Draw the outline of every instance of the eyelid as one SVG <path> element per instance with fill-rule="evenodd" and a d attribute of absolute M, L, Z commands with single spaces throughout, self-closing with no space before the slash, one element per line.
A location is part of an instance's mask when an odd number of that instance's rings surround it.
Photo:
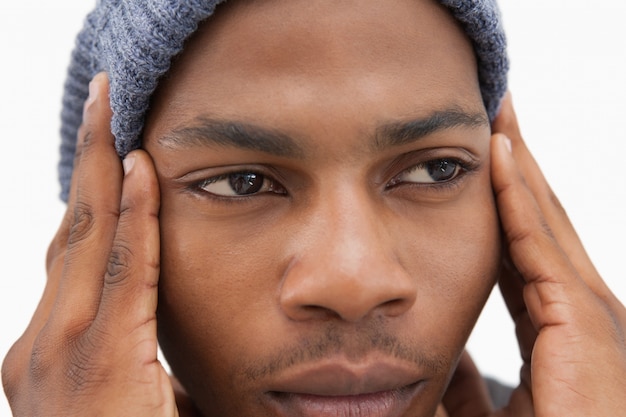
<path fill-rule="evenodd" d="M 464 148 L 451 146 L 453 147 L 435 147 L 416 150 L 401 154 L 394 158 L 385 170 L 388 178 L 396 175 L 400 172 L 414 167 L 422 163 L 426 163 L 433 160 L 444 159 L 448 159 L 457 160 L 470 166 L 480 164 L 480 158 L 474 153 Z"/>
<path fill-rule="evenodd" d="M 402 185 L 417 187 L 435 192 L 455 185 L 467 175 L 472 173 L 480 168 L 481 162 L 475 155 L 462 148 L 432 148 L 409 153 L 404 155 L 392 163 L 390 172 L 395 173 L 385 184 L 385 189 L 389 190 Z M 460 172 L 451 179 L 443 181 L 427 183 L 420 183 L 395 181 L 401 176 L 421 165 L 423 166 L 430 162 L 443 160 L 446 159 L 452 161 L 458 164 L 460 168 Z"/>
<path fill-rule="evenodd" d="M 267 172 L 272 170 L 265 167 L 253 166 L 255 167 L 237 165 L 239 166 L 226 167 L 213 175 L 204 175 L 201 179 L 190 182 L 186 187 L 188 191 L 209 198 L 229 202 L 240 201 L 259 197 L 265 195 L 286 195 L 287 191 L 281 181 L 276 180 L 277 175 Z M 263 177 L 265 181 L 270 181 L 274 190 L 268 190 L 256 192 L 249 194 L 235 195 L 224 195 L 210 192 L 203 188 L 221 181 L 227 181 L 230 176 L 236 174 L 256 174 Z M 283 192 L 275 192 L 280 189 Z M 199 173 L 193 173 L 194 176 Z"/>

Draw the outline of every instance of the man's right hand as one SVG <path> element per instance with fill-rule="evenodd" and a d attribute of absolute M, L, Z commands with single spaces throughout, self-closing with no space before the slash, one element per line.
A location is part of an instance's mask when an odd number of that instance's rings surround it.
<path fill-rule="evenodd" d="M 47 259 L 48 282 L 40 303 L 25 333 L 12 347 L 3 363 L 2 376 L 4 388 L 15 416 L 178 416 L 172 382 L 157 358 L 156 313 L 159 270 L 158 184 L 151 158 L 142 150 L 133 151 L 124 159 L 124 169 L 114 148 L 114 140 L 110 130 L 111 111 L 108 102 L 108 78 L 102 73 L 95 77 L 90 86 L 90 97 L 85 105 L 83 125 L 80 129 L 68 208 L 60 228 L 50 246 Z"/>

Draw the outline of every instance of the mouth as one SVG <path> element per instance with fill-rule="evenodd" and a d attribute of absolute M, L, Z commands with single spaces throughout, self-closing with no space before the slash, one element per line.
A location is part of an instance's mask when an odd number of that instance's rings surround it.
<path fill-rule="evenodd" d="M 293 372 L 278 381 L 267 394 L 271 406 L 279 417 L 399 417 L 406 413 L 413 400 L 425 385 L 425 380 L 419 376 L 415 370 L 402 364 L 379 362 L 362 365 L 329 362 Z"/>
<path fill-rule="evenodd" d="M 419 381 L 415 383 L 398 389 L 385 391 L 345 396 L 326 396 L 298 393 L 273 392 L 269 393 L 273 400 L 277 414 L 282 417 L 399 417 L 405 414 L 417 392 L 422 385 Z"/>

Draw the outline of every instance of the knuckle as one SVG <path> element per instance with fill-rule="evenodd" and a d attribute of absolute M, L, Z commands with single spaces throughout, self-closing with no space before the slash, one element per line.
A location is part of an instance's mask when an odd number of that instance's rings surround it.
<path fill-rule="evenodd" d="M 82 241 L 88 237 L 93 229 L 95 221 L 94 213 L 92 209 L 89 205 L 79 202 L 77 202 L 73 212 L 73 218 L 68 239 L 68 246 L 72 246 Z"/>
<path fill-rule="evenodd" d="M 118 285 L 123 283 L 129 275 L 131 270 L 133 255 L 132 250 L 127 245 L 118 242 L 114 244 L 110 253 L 107 269 L 107 273 L 105 277 L 105 284 L 110 285 Z"/>
<path fill-rule="evenodd" d="M 79 135 L 81 136 L 82 140 L 77 144 L 76 155 L 79 158 L 90 150 L 94 143 L 94 135 L 91 126 L 83 125 L 79 129 Z"/>
<path fill-rule="evenodd" d="M 509 246 L 517 245 L 521 244 L 530 240 L 532 236 L 531 230 L 525 227 L 520 228 L 509 227 L 505 229 L 506 238 L 509 243 Z"/>
<path fill-rule="evenodd" d="M 561 203 L 559 199 L 553 191 L 552 189 L 548 189 L 547 193 L 548 195 L 548 201 L 556 208 L 558 212 L 565 215 L 567 214 L 565 209 Z"/>
<path fill-rule="evenodd" d="M 536 226 L 532 226 L 532 224 L 526 224 L 521 227 L 510 227 L 505 230 L 506 236 L 511 245 L 523 245 L 527 244 L 531 245 L 535 245 L 543 241 L 555 241 L 555 237 L 551 227 L 541 213 L 538 211 L 533 222 Z"/>
<path fill-rule="evenodd" d="M 80 124 L 77 134 L 78 138 L 74 154 L 74 168 L 80 167 L 79 163 L 83 155 L 85 155 L 89 152 L 92 147 L 94 143 L 94 136 L 91 127 L 84 124 Z"/>
<path fill-rule="evenodd" d="M 541 216 L 538 221 L 539 223 L 539 227 L 540 235 L 538 236 L 542 236 L 551 241 L 556 241 L 556 239 L 553 231 L 550 225 L 547 220 L 544 216 Z"/>

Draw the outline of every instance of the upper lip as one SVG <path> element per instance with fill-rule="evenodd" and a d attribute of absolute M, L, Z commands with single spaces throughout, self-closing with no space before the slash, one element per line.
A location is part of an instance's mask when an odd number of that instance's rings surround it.
<path fill-rule="evenodd" d="M 304 365 L 285 371 L 271 386 L 269 392 L 313 395 L 320 396 L 351 396 L 392 391 L 417 383 L 423 378 L 415 365 L 390 358 L 379 358 L 354 362 L 340 358 L 336 359 L 329 358 L 324 360 Z"/>

